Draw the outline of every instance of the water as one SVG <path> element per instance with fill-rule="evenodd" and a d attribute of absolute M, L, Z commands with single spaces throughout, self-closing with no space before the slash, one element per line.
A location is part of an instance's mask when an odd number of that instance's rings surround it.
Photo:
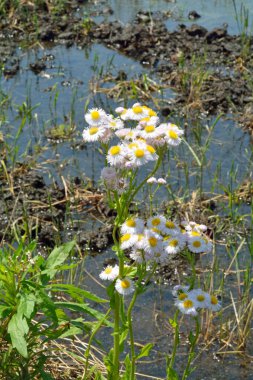
<path fill-rule="evenodd" d="M 113 15 L 105 18 L 112 20 L 120 20 L 124 23 L 130 22 L 135 18 L 137 11 L 148 11 L 157 12 L 170 11 L 173 16 L 166 21 L 166 25 L 169 30 L 175 30 L 178 24 L 183 22 L 187 25 L 191 25 L 193 22 L 204 26 L 208 29 L 219 27 L 226 23 L 228 24 L 228 32 L 231 34 L 238 34 L 240 30 L 236 21 L 235 12 L 232 0 L 194 0 L 190 1 L 182 0 L 169 1 L 165 0 L 131 0 L 127 1 L 112 0 L 108 0 L 108 3 L 114 11 Z M 237 0 L 235 1 L 238 14 L 240 14 L 241 4 L 249 11 L 249 18 L 251 18 L 252 20 L 253 12 L 252 0 Z M 197 11 L 202 18 L 192 21 L 188 19 L 188 13 L 193 10 Z M 250 28 L 252 32 L 252 24 L 250 24 Z"/>
<path fill-rule="evenodd" d="M 1 89 L 12 96 L 12 107 L 7 114 L 7 121 L 2 130 L 10 145 L 21 121 L 17 119 L 17 107 L 24 102 L 35 108 L 33 112 L 34 117 L 32 121 L 26 124 L 18 140 L 19 159 L 23 160 L 40 148 L 42 152 L 37 158 L 48 184 L 54 179 L 60 183 L 60 177 L 71 178 L 78 176 L 82 178 L 88 177 L 98 184 L 101 169 L 104 165 L 104 159 L 100 154 L 96 145 L 83 146 L 81 134 L 85 126 L 84 117 L 84 105 L 89 101 L 89 107 L 99 104 L 106 109 L 114 109 L 117 104 L 103 95 L 90 92 L 90 80 L 103 68 L 104 73 L 108 71 L 117 76 L 118 69 L 126 71 L 129 78 L 134 78 L 143 73 L 153 76 L 147 69 L 142 67 L 139 63 L 101 45 L 95 44 L 83 50 L 73 47 L 67 49 L 62 45 L 43 50 L 34 49 L 27 51 L 19 49 L 16 54 L 20 56 L 21 71 L 12 79 L 1 79 Z M 230 183 L 232 174 L 236 172 L 235 186 L 249 178 L 252 173 L 250 138 L 233 120 L 225 115 L 214 128 L 205 158 L 203 184 L 203 191 L 212 191 L 223 194 L 221 185 L 226 186 Z M 136 340 L 143 343 L 150 341 L 155 342 L 155 351 L 151 353 L 155 362 L 148 365 L 141 365 L 139 370 L 154 376 L 165 376 L 161 369 L 165 362 L 159 362 L 163 354 L 171 350 L 171 330 L 168 324 L 168 318 L 173 316 L 174 310 L 172 303 L 171 288 L 168 284 L 150 285 L 146 294 L 140 297 L 134 312 L 134 320 L 136 324 Z M 205 1 L 195 0 L 190 3 L 182 0 L 172 3 L 162 0 L 132 0 L 126 1 L 109 0 L 108 4 L 114 9 L 114 15 L 105 18 L 120 20 L 124 23 L 131 22 L 139 10 L 163 11 L 171 10 L 177 19 L 169 18 L 166 22 L 168 29 L 173 30 L 180 21 L 188 25 L 193 23 L 186 18 L 189 11 L 195 9 L 202 16 L 196 22 L 210 29 L 228 22 L 230 33 L 237 33 L 238 29 L 231 1 Z M 194 158 L 185 146 L 181 146 L 170 152 L 159 174 L 165 176 L 170 172 L 168 179 L 174 192 L 187 188 L 192 192 L 199 184 L 199 169 Z M 224 359 L 216 358 L 210 359 L 210 355 L 205 353 L 199 367 L 190 379 L 250 379 L 250 366 L 242 368 L 240 359 L 230 355 Z M 105 296 L 105 290 L 97 286 L 87 273 L 97 278 L 105 259 L 114 255 L 109 249 L 105 254 L 95 257 L 88 257 L 85 262 L 85 272 L 79 271 L 77 285 L 81 284 L 88 289 L 92 288 L 98 295 Z M 48 131 L 53 125 L 65 122 L 64 116 L 73 118 L 76 128 L 71 140 L 52 141 L 47 138 Z M 205 142 L 208 134 L 206 124 L 209 129 L 215 118 L 203 119 L 189 126 L 186 139 L 195 147 L 197 153 L 200 153 L 196 135 L 201 135 L 201 145 Z M 33 74 L 29 68 L 30 63 L 45 56 L 47 69 L 38 75 Z M 223 247 L 217 246 L 217 253 L 224 267 L 228 267 L 229 259 Z M 253 11 L 250 0 L 246 0 L 242 3 L 248 7 L 251 15 Z M 212 257 L 204 257 L 202 262 L 209 266 Z M 182 351 L 177 367 L 187 358 Z M 250 214 L 250 208 L 244 204 L 241 212 Z M 165 200 L 167 193 L 162 190 L 158 196 Z M 240 254 L 246 259 L 247 255 L 246 250 Z M 170 91 L 165 96 L 174 96 Z M 218 180 L 214 183 L 214 173 Z M 184 173 L 187 165 L 188 174 Z M 134 101 L 129 101 L 130 106 Z"/>

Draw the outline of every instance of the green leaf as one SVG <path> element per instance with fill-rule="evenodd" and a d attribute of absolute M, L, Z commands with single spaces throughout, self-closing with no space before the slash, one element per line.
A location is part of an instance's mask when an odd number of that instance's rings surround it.
<path fill-rule="evenodd" d="M 88 314 L 92 316 L 98 320 L 104 319 L 105 317 L 106 316 L 102 313 L 90 307 L 85 303 L 79 304 L 80 303 L 66 302 L 55 302 L 55 305 L 58 307 L 66 308 L 69 310 L 87 313 Z M 113 328 L 113 324 L 105 319 L 104 323 L 108 326 Z"/>
<path fill-rule="evenodd" d="M 57 271 L 58 267 L 66 260 L 69 254 L 75 245 L 75 241 L 71 241 L 71 242 L 66 243 L 59 247 L 54 248 L 54 249 L 49 256 L 45 262 L 45 269 L 42 273 L 42 274 L 46 274 L 52 279 Z"/>
<path fill-rule="evenodd" d="M 192 346 L 195 342 L 195 338 L 196 338 L 192 332 L 191 330 L 188 336 L 189 341 Z"/>
<path fill-rule="evenodd" d="M 8 333 L 10 334 L 12 345 L 22 356 L 26 358 L 28 357 L 27 344 L 25 337 L 29 330 L 29 328 L 25 318 L 23 318 L 23 316 L 19 314 L 14 314 L 11 319 L 8 325 Z"/>
<path fill-rule="evenodd" d="M 52 291 L 62 291 L 68 294 L 74 299 L 78 300 L 79 301 L 83 301 L 83 298 L 86 298 L 95 302 L 101 303 L 105 303 L 109 301 L 96 296 L 96 295 L 90 292 L 74 286 L 70 284 L 53 284 L 49 286 Z"/>
<path fill-rule="evenodd" d="M 30 318 L 35 306 L 36 296 L 32 293 L 29 294 L 24 294 L 21 296 L 19 305 L 17 311 L 19 315 L 19 312 L 22 316 L 23 315 L 28 319 Z"/>
<path fill-rule="evenodd" d="M 143 348 L 142 348 L 140 353 L 139 354 L 136 358 L 136 360 L 141 359 L 139 358 L 145 357 L 149 355 L 150 351 L 153 347 L 153 344 L 151 343 L 146 344 Z"/>
<path fill-rule="evenodd" d="M 179 380 L 179 378 L 177 372 L 172 368 L 168 368 L 167 373 L 167 380 Z"/>
<path fill-rule="evenodd" d="M 175 329 L 178 325 L 177 321 L 173 319 L 169 319 L 169 322 L 171 326 Z"/>

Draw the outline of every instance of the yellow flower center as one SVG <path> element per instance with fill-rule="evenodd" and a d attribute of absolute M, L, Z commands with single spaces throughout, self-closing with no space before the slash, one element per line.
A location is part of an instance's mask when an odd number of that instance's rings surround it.
<path fill-rule="evenodd" d="M 99 112 L 96 110 L 92 110 L 90 114 L 92 119 L 94 120 L 98 120 L 100 116 Z"/>
<path fill-rule="evenodd" d="M 159 218 L 155 218 L 153 219 L 152 220 L 152 225 L 154 226 L 158 226 L 161 222 Z"/>
<path fill-rule="evenodd" d="M 203 302 L 205 300 L 205 296 L 203 295 L 199 295 L 198 294 L 197 299 L 199 302 Z"/>
<path fill-rule="evenodd" d="M 139 146 L 135 143 L 132 143 L 128 144 L 128 146 L 130 149 L 135 148 L 137 148 Z"/>
<path fill-rule="evenodd" d="M 169 130 L 168 135 L 169 133 L 169 137 L 172 139 L 176 139 L 174 140 L 178 139 L 178 135 L 175 131 L 171 130 Z"/>
<path fill-rule="evenodd" d="M 150 237 L 148 240 L 151 247 L 155 247 L 157 244 L 157 239 L 154 237 Z"/>
<path fill-rule="evenodd" d="M 142 158 L 143 157 L 145 153 L 144 150 L 140 149 L 137 149 L 135 152 L 135 156 L 138 158 Z"/>
<path fill-rule="evenodd" d="M 193 307 L 193 301 L 192 301 L 188 299 L 184 301 L 183 304 L 184 308 L 187 309 Z"/>
<path fill-rule="evenodd" d="M 211 296 L 211 304 L 216 305 L 218 304 L 218 300 L 216 296 Z"/>
<path fill-rule="evenodd" d="M 133 107 L 132 109 L 135 114 L 139 114 L 143 112 L 141 111 L 143 111 L 141 106 L 135 106 L 137 107 Z"/>
<path fill-rule="evenodd" d="M 121 236 L 120 241 L 123 242 L 128 241 L 130 239 L 131 235 L 132 234 L 123 234 L 125 235 Z"/>
<path fill-rule="evenodd" d="M 152 154 L 156 153 L 155 152 L 155 150 L 151 145 L 147 145 L 147 147 L 146 147 L 148 151 Z"/>
<path fill-rule="evenodd" d="M 146 132 L 149 133 L 153 132 L 155 129 L 156 128 L 152 125 L 148 125 L 150 126 L 146 126 L 145 129 Z"/>
<path fill-rule="evenodd" d="M 149 109 L 148 113 L 150 117 L 155 116 L 157 116 L 157 113 L 151 109 Z"/>
<path fill-rule="evenodd" d="M 136 224 L 135 220 L 131 219 L 127 220 L 126 223 L 127 227 L 135 227 L 136 225 Z"/>
<path fill-rule="evenodd" d="M 186 299 L 187 298 L 187 294 L 185 293 L 181 293 L 178 295 L 178 299 L 182 301 Z"/>
<path fill-rule="evenodd" d="M 148 122 L 150 119 L 150 117 L 144 117 L 146 118 L 142 118 L 141 121 L 144 122 Z"/>
<path fill-rule="evenodd" d="M 124 289 L 126 289 L 130 287 L 130 281 L 125 279 L 123 280 L 121 280 L 121 287 Z"/>
<path fill-rule="evenodd" d="M 195 231 L 191 231 L 191 235 L 194 236 L 201 236 L 201 234 L 199 232 Z"/>
<path fill-rule="evenodd" d="M 170 229 L 173 229 L 175 226 L 175 224 L 171 221 L 166 221 L 166 227 Z"/>
<path fill-rule="evenodd" d="M 152 228 L 152 231 L 159 234 L 162 232 L 157 228 Z"/>
<path fill-rule="evenodd" d="M 178 245 L 178 240 L 174 239 L 170 241 L 169 245 L 173 247 L 177 247 Z"/>
<path fill-rule="evenodd" d="M 110 267 L 108 267 L 104 270 L 105 274 L 110 274 L 112 272 L 112 268 Z"/>
<path fill-rule="evenodd" d="M 97 133 L 99 129 L 97 127 L 93 127 L 89 129 L 89 134 L 92 135 L 96 134 Z"/>
<path fill-rule="evenodd" d="M 193 242 L 193 245 L 195 248 L 199 248 L 201 246 L 201 242 L 197 240 Z"/>
<path fill-rule="evenodd" d="M 144 235 L 142 234 L 138 234 L 138 241 L 141 241 L 144 237 Z"/>
<path fill-rule="evenodd" d="M 114 156 L 115 155 L 119 154 L 120 150 L 120 147 L 118 146 L 113 146 L 112 148 L 111 146 L 110 153 L 110 154 Z"/>

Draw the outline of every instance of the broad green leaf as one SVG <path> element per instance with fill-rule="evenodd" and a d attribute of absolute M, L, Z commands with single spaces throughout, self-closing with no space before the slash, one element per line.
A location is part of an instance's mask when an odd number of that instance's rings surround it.
<path fill-rule="evenodd" d="M 25 339 L 25 335 L 28 333 L 29 329 L 28 325 L 25 318 L 23 318 L 23 316 L 19 314 L 14 314 L 11 319 L 8 325 L 8 333 L 10 334 L 12 345 L 23 357 L 27 358 L 28 356 L 27 347 L 27 343 Z"/>
<path fill-rule="evenodd" d="M 17 313 L 25 316 L 25 317 L 29 319 L 31 316 L 31 315 L 33 312 L 36 300 L 36 298 L 34 294 L 32 293 L 28 294 L 24 294 L 21 296 L 19 305 L 17 311 L 19 312 Z"/>
<path fill-rule="evenodd" d="M 45 262 L 45 269 L 42 273 L 42 274 L 46 274 L 51 278 L 53 278 L 58 268 L 67 258 L 69 254 L 75 245 L 75 241 L 71 241 L 71 242 L 66 243 L 59 247 L 54 248 L 54 249 L 49 256 Z"/>
<path fill-rule="evenodd" d="M 151 343 L 146 344 L 143 348 L 142 348 L 140 353 L 139 354 L 136 358 L 136 360 L 141 359 L 139 358 L 145 357 L 149 355 L 150 351 L 153 347 L 153 344 Z"/>
<path fill-rule="evenodd" d="M 74 286 L 70 284 L 53 284 L 49 286 L 52 291 L 62 291 L 70 295 L 73 299 L 77 299 L 78 301 L 82 301 L 84 297 L 95 302 L 103 303 L 108 302 L 108 301 L 99 297 L 98 297 L 90 292 Z"/>

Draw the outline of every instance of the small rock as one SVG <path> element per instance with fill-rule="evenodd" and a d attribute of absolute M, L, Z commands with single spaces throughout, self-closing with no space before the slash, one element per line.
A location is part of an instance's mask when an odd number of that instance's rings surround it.
<path fill-rule="evenodd" d="M 75 36 L 76 35 L 72 32 L 62 32 L 64 33 L 60 33 L 58 36 L 59 39 L 68 40 L 70 40 L 74 38 Z"/>
<path fill-rule="evenodd" d="M 191 11 L 190 11 L 188 15 L 188 19 L 193 20 L 197 19 L 201 17 L 201 15 L 196 12 L 198 11 L 193 10 Z"/>
<path fill-rule="evenodd" d="M 194 36 L 203 37 L 208 33 L 207 29 L 199 25 L 195 24 L 194 24 L 192 25 L 191 26 L 191 27 L 185 29 L 188 35 L 189 34 L 190 36 Z"/>
<path fill-rule="evenodd" d="M 211 43 L 215 40 L 225 37 L 227 34 L 227 30 L 223 28 L 216 28 L 206 34 L 206 37 L 207 43 Z"/>
<path fill-rule="evenodd" d="M 32 71 L 36 74 L 37 74 L 46 69 L 46 65 L 45 63 L 41 61 L 36 61 L 38 62 L 31 63 L 29 66 L 31 70 Z"/>

